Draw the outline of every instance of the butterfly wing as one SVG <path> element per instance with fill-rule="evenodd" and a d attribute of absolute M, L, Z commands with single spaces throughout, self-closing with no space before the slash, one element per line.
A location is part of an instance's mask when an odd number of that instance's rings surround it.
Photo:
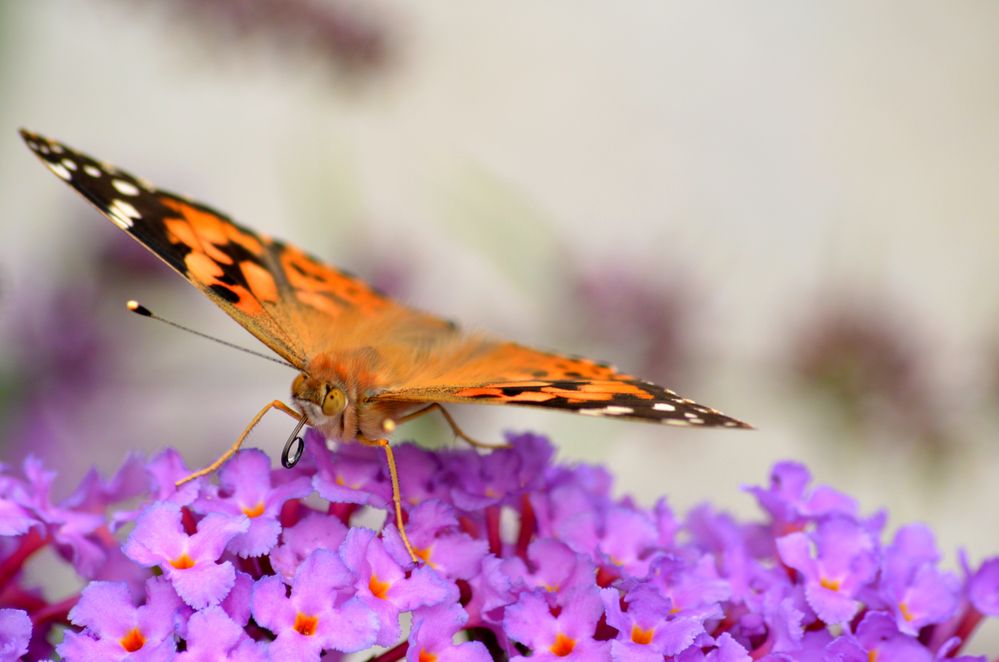
<path fill-rule="evenodd" d="M 441 402 L 528 405 L 583 413 L 687 425 L 742 427 L 749 426 L 649 382 L 616 372 L 611 366 L 585 359 L 543 352 L 512 343 L 491 341 L 463 335 L 448 321 L 399 305 L 348 273 L 331 267 L 295 247 L 245 228 L 211 207 L 157 188 L 127 172 L 43 136 L 22 130 L 25 143 L 53 173 L 77 190 L 113 222 L 192 283 L 235 320 L 292 365 L 302 370 L 316 353 L 369 346 L 377 350 L 385 385 L 369 399 L 387 402 Z"/>
<path fill-rule="evenodd" d="M 748 424 L 680 396 L 674 392 L 651 382 L 618 372 L 613 366 L 584 358 L 545 352 L 509 342 L 482 343 L 470 351 L 463 349 L 464 358 L 446 369 L 422 374 L 410 384 L 378 393 L 371 400 L 386 402 L 437 402 L 516 405 L 545 408 L 595 416 L 603 416 L 685 426 L 751 428 Z"/>
<path fill-rule="evenodd" d="M 398 305 L 352 275 L 325 264 L 297 248 L 238 225 L 226 215 L 207 206 L 157 188 L 127 172 L 43 136 L 22 130 L 21 135 L 30 149 L 57 175 L 94 204 L 104 215 L 192 283 L 257 338 L 296 367 L 303 368 L 318 346 L 327 348 L 334 343 L 330 329 L 345 317 L 357 319 L 385 317 L 412 329 L 446 328 L 448 323 Z"/>

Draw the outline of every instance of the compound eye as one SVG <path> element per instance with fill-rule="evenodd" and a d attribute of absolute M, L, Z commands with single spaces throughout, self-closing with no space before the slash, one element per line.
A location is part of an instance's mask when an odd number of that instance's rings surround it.
<path fill-rule="evenodd" d="M 343 412 L 346 406 L 346 397 L 343 390 L 335 386 L 330 386 L 323 399 L 322 408 L 323 413 L 328 416 L 336 416 Z"/>

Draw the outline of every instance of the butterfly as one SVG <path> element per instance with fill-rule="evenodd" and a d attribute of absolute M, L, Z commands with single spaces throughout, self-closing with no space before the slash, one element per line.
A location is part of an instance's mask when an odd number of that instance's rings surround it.
<path fill-rule="evenodd" d="M 53 173 L 90 201 L 109 219 L 169 265 L 298 372 L 291 386 L 292 407 L 276 399 L 262 409 L 220 460 L 188 478 L 208 474 L 233 455 L 255 424 L 273 407 L 298 420 L 282 459 L 288 467 L 288 448 L 301 426 L 309 424 L 330 439 L 359 441 L 384 448 L 393 484 L 396 516 L 406 547 L 395 462 L 386 438 L 398 424 L 434 410 L 441 412 L 458 435 L 470 441 L 442 406 L 445 402 L 529 406 L 593 416 L 648 421 L 678 426 L 747 428 L 751 426 L 652 383 L 620 372 L 607 363 L 534 349 L 509 341 L 462 331 L 455 323 L 398 303 L 348 272 L 332 267 L 297 247 L 246 228 L 208 206 L 152 186 L 149 182 L 48 138 L 21 129 L 25 143 Z M 133 311 L 151 315 L 147 309 L 132 303 Z"/>

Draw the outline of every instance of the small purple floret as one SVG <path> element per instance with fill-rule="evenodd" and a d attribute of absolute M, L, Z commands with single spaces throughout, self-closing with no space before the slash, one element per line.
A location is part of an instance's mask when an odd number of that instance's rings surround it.
<path fill-rule="evenodd" d="M 160 502 L 151 506 L 138 520 L 124 547 L 125 554 L 139 565 L 159 567 L 182 599 L 193 608 L 198 609 L 220 602 L 229 592 L 235 582 L 235 572 L 231 561 L 218 562 L 230 540 L 250 527 L 249 519 L 244 516 L 235 517 L 213 513 L 205 516 L 198 525 L 198 531 L 192 535 L 185 534 L 181 521 L 182 515 L 180 507 L 168 502 Z"/>

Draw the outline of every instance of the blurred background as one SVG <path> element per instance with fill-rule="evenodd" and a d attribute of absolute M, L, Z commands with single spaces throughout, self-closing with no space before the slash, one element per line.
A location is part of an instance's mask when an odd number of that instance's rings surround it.
<path fill-rule="evenodd" d="M 474 437 L 497 440 L 504 430 L 536 429 L 552 436 L 564 460 L 606 463 L 616 473 L 618 489 L 646 503 L 665 493 L 679 511 L 706 499 L 746 516 L 756 509 L 738 485 L 765 482 L 770 465 L 783 458 L 805 461 L 819 480 L 858 496 L 865 511 L 888 507 L 891 529 L 913 520 L 931 524 L 953 568 L 959 546 L 975 560 L 999 550 L 999 185 L 999 5 L 991 2 L 826 3 L 558 2 L 539 4 L 302 0 L 0 2 L 0 212 L 5 228 L 0 257 L 0 458 L 11 465 L 33 452 L 60 470 L 67 492 L 92 463 L 110 472 L 130 449 L 180 448 L 193 466 L 214 459 L 264 402 L 288 394 L 292 372 L 126 313 L 123 302 L 133 297 L 171 319 L 225 339 L 256 347 L 254 340 L 41 167 L 15 134 L 24 125 L 217 207 L 252 227 L 291 240 L 414 304 L 518 341 L 603 358 L 756 425 L 756 432 L 680 430 L 502 408 L 454 408 L 458 419 Z M 276 456 L 288 431 L 287 420 L 274 416 L 250 440 Z M 421 422 L 400 438 L 451 439 L 446 429 Z M 999 649 L 995 627 L 979 637 Z"/>

